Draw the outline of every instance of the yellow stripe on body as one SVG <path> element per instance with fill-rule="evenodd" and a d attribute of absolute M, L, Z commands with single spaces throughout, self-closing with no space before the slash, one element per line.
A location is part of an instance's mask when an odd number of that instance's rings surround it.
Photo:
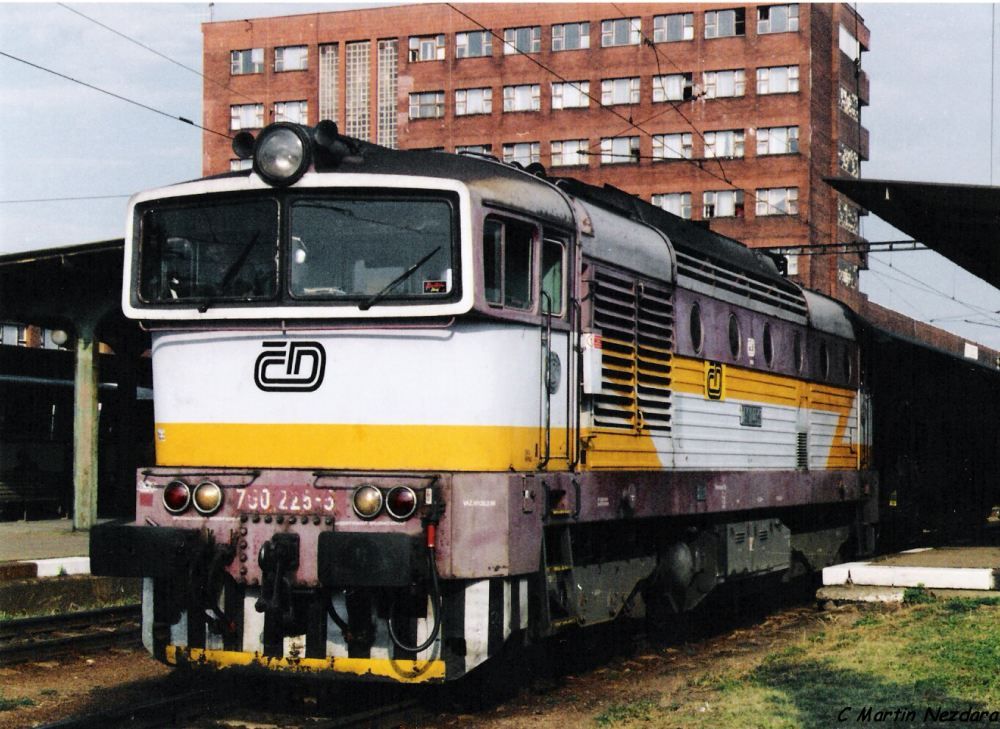
<path fill-rule="evenodd" d="M 157 465 L 166 466 L 198 465 L 239 467 L 334 468 L 341 469 L 486 471 L 534 470 L 538 464 L 541 429 L 536 427 L 490 426 L 197 423 L 196 423 L 157 423 Z M 551 439 L 553 445 L 566 442 L 566 431 L 562 428 L 552 428 Z M 560 461 L 555 458 L 549 467 L 555 469 Z"/>
<path fill-rule="evenodd" d="M 189 648 L 167 645 L 165 651 L 166 662 L 172 665 L 188 663 L 218 668 L 241 667 L 258 667 L 270 670 L 286 670 L 308 672 L 331 672 L 386 678 L 405 683 L 417 683 L 444 679 L 446 674 L 445 662 L 441 660 L 424 661 L 333 657 L 323 659 L 309 658 L 280 658 L 245 652 Z"/>
<path fill-rule="evenodd" d="M 848 388 L 816 383 L 790 376 L 743 368 L 726 364 L 725 369 L 725 398 L 753 405 L 769 405 L 793 408 L 804 407 L 811 411 L 828 412 L 837 416 L 837 423 L 833 440 L 825 468 L 832 470 L 854 469 L 859 467 L 860 448 L 845 441 L 857 392 Z M 676 392 L 697 395 L 707 398 L 705 376 L 705 360 L 682 357 L 674 357 L 672 374 L 672 389 Z"/>

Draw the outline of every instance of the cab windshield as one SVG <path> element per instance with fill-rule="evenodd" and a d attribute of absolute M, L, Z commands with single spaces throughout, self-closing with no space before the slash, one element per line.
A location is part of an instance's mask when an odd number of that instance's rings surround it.
<path fill-rule="evenodd" d="M 442 200 L 302 199 L 291 203 L 291 251 L 290 292 L 297 298 L 361 298 L 363 303 L 374 303 L 374 298 L 417 298 L 446 295 L 452 291 L 452 223 L 451 206 Z"/>
<path fill-rule="evenodd" d="M 314 304 L 320 301 L 355 306 L 362 310 L 387 303 L 412 304 L 452 298 L 457 240 L 455 206 L 450 199 L 425 195 L 393 196 L 383 191 L 355 190 L 345 196 L 300 195 L 155 201 L 139 209 L 138 297 L 144 304 L 194 306 L 202 310 L 220 303 L 247 306 L 266 302 L 289 306 Z"/>

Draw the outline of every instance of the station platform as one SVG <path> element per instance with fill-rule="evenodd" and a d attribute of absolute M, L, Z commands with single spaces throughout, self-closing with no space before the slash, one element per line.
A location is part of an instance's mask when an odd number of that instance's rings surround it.
<path fill-rule="evenodd" d="M 26 577 L 45 577 L 62 575 L 89 574 L 89 531 L 74 531 L 72 520 L 68 519 L 55 520 L 0 522 L 0 581 L 6 573 L 9 579 L 22 579 Z"/>
<path fill-rule="evenodd" d="M 816 595 L 822 600 L 874 602 L 902 602 L 907 588 L 922 588 L 931 594 L 943 597 L 967 595 L 1000 597 L 1000 546 L 981 547 L 947 547 L 914 549 L 873 559 L 830 566 L 823 569 L 823 586 Z"/>
<path fill-rule="evenodd" d="M 90 576 L 89 531 L 74 531 L 70 519 L 0 522 L 0 616 L 8 617 L 64 612 L 108 605 L 139 602 L 141 580 L 129 578 L 96 577 Z"/>

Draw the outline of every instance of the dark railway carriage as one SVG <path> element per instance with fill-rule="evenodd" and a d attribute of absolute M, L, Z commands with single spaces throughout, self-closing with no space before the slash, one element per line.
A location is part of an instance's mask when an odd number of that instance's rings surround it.
<path fill-rule="evenodd" d="M 136 523 L 95 528 L 91 546 L 94 572 L 143 576 L 144 641 L 149 650 L 168 663 L 322 671 L 341 676 L 414 681 L 455 679 L 499 653 L 502 647 L 646 611 L 661 616 L 691 608 L 717 585 L 767 575 L 786 575 L 871 549 L 877 484 L 868 466 L 868 400 L 859 380 L 859 346 L 848 313 L 837 303 L 802 291 L 782 278 L 771 259 L 620 193 L 537 176 L 488 159 L 389 150 L 339 137 L 328 122 L 313 130 L 279 123 L 262 131 L 253 147 L 254 169 L 139 194 L 131 201 L 123 309 L 153 331 L 157 462 L 138 474 Z"/>

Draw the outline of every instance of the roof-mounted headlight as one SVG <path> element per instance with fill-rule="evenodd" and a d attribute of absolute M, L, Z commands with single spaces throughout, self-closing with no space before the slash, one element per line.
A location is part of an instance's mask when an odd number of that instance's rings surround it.
<path fill-rule="evenodd" d="M 295 124 L 277 123 L 266 128 L 259 135 L 254 146 L 254 169 L 268 184 L 284 186 L 292 184 L 302 177 L 311 164 L 311 143 L 307 132 Z"/>

